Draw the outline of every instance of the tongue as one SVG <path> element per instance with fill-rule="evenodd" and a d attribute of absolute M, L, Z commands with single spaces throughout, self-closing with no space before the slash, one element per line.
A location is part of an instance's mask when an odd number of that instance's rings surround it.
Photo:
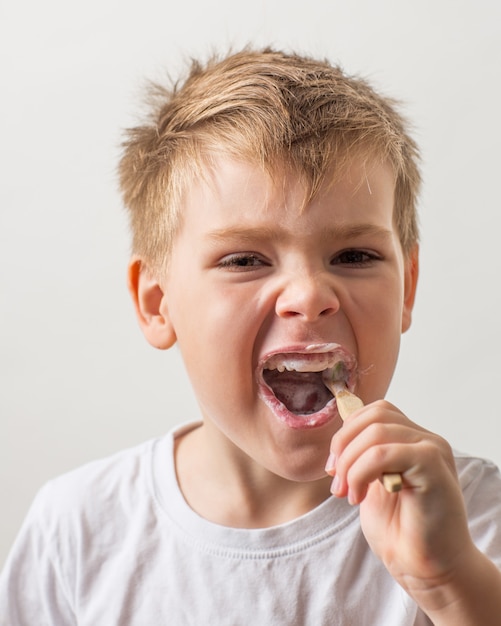
<path fill-rule="evenodd" d="M 322 380 L 321 373 L 313 372 L 285 372 L 281 373 L 276 370 L 264 370 L 264 379 L 275 395 L 287 408 L 290 412 L 300 415 L 310 414 L 316 412 L 323 408 L 332 397 Z"/>

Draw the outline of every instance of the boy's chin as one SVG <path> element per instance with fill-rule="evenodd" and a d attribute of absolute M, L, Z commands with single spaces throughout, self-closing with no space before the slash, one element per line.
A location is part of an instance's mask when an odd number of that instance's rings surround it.
<path fill-rule="evenodd" d="M 321 494 L 323 492 L 326 498 L 330 495 L 330 486 L 333 478 L 327 475 L 324 468 L 327 459 L 321 459 L 322 463 L 319 463 L 318 453 L 316 458 L 313 460 L 310 458 L 296 459 L 293 465 L 283 465 L 275 474 L 281 478 L 293 483 L 308 485 L 316 484 Z"/>

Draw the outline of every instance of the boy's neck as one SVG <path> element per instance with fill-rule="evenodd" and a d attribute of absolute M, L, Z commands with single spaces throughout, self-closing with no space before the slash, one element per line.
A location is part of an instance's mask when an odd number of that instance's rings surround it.
<path fill-rule="evenodd" d="M 206 426 L 202 425 L 176 439 L 175 452 L 175 462 L 178 481 L 185 500 L 197 514 L 214 523 L 235 528 L 265 528 L 288 522 L 312 510 L 330 496 L 330 484 L 332 480 L 329 476 L 317 481 L 301 483 L 285 479 L 253 463 L 241 463 L 238 459 L 219 454 L 206 443 Z M 210 455 L 205 452 L 211 450 Z"/>

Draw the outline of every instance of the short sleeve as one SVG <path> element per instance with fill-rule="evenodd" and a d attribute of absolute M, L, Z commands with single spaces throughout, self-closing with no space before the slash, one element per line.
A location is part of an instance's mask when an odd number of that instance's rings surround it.
<path fill-rule="evenodd" d="M 477 547 L 493 561 L 501 571 L 501 475 L 497 465 L 482 459 L 460 456 L 457 459 L 458 472 L 467 510 L 469 527 L 472 538 Z"/>
<path fill-rule="evenodd" d="M 51 488 L 46 486 L 39 492 L 32 505 L 9 554 L 0 578 L 0 626 L 76 626 L 76 621 L 71 606 L 68 582 L 62 570 L 53 535 L 50 519 L 50 498 L 46 497 Z"/>

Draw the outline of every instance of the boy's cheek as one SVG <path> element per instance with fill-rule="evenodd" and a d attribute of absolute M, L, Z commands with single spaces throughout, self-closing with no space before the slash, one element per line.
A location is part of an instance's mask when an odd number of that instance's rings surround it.
<path fill-rule="evenodd" d="M 401 330 L 403 334 L 405 332 L 410 328 L 412 319 L 412 313 L 416 295 L 419 271 L 419 249 L 418 245 L 415 245 L 405 262 L 404 287 L 404 296 L 402 318 L 402 325 Z"/>

